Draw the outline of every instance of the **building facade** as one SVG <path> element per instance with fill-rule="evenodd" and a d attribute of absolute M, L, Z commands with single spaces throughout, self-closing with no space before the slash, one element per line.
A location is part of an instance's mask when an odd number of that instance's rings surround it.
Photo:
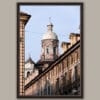
<path fill-rule="evenodd" d="M 53 33 L 53 24 L 50 22 L 47 26 L 48 29 L 46 33 L 42 35 L 44 36 L 43 37 L 41 41 L 41 47 L 42 51 L 41 53 L 40 60 L 36 63 L 35 64 L 29 56 L 29 58 L 26 62 L 24 61 L 25 51 L 24 39 L 25 31 L 25 26 L 31 16 L 25 13 L 21 12 L 19 15 L 19 28 L 20 26 L 19 34 L 18 39 L 19 37 L 19 45 L 18 43 L 19 49 L 19 72 L 18 71 L 19 78 L 19 83 L 18 81 L 19 90 L 18 92 L 20 96 L 43 96 L 70 95 L 81 95 L 81 89 L 80 91 L 81 81 L 81 77 L 80 54 L 80 34 L 76 33 L 70 33 L 69 40 L 70 38 L 70 42 L 62 42 L 61 46 L 63 51 L 63 55 L 59 55 L 59 51 L 58 49 L 59 45 L 59 41 L 58 37 L 54 31 Z"/>
<path fill-rule="evenodd" d="M 31 16 L 25 13 L 21 12 L 18 14 L 18 19 L 19 17 L 18 22 L 18 26 L 19 30 L 18 34 L 19 32 L 18 37 L 18 41 L 19 39 L 18 44 L 19 51 L 18 56 L 19 54 L 18 58 L 19 56 L 18 61 L 19 61 L 18 64 L 19 71 L 18 74 L 19 78 L 18 76 L 19 79 L 19 83 L 18 81 L 19 90 L 18 88 L 19 92 L 18 90 L 19 95 L 23 96 L 25 92 L 24 89 L 25 84 L 24 80 L 25 82 L 24 77 L 24 56 L 25 52 L 24 48 L 25 48 L 24 42 L 25 28 L 26 25 L 28 21 Z"/>
<path fill-rule="evenodd" d="M 40 74 L 34 79 L 25 85 L 25 95 L 28 96 L 48 96 L 53 95 L 51 96 L 60 95 L 80 95 L 81 92 L 80 87 L 80 76 L 81 78 L 80 74 L 81 72 L 80 59 L 80 34 L 72 33 L 71 33 L 69 37 L 70 39 L 70 43 L 62 43 L 62 48 L 64 51 L 65 52 L 61 55 L 55 60 Z M 67 46 L 68 45 L 70 46 Z"/>
<path fill-rule="evenodd" d="M 30 56 L 26 61 L 25 64 L 25 74 L 24 79 L 25 77 L 24 81 L 25 79 L 25 85 L 31 81 L 33 79 L 39 74 L 39 69 L 36 67 L 34 62 Z"/>

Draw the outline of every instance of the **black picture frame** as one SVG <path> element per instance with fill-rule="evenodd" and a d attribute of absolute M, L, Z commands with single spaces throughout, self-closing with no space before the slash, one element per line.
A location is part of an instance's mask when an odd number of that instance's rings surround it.
<path fill-rule="evenodd" d="M 16 52 L 17 60 L 17 70 L 16 68 L 17 72 L 16 71 L 17 75 L 15 76 L 17 76 L 16 81 L 17 85 L 16 83 L 17 87 L 17 96 L 16 94 L 17 98 L 83 98 L 84 96 L 84 85 L 83 87 L 84 83 L 83 85 L 84 81 L 84 76 L 83 78 L 84 74 L 84 67 L 83 69 L 84 65 L 84 60 L 83 62 L 84 56 L 84 52 L 83 41 L 84 37 L 83 39 L 84 30 L 84 26 L 83 28 L 84 24 L 84 13 L 83 15 L 84 11 L 83 12 L 84 8 L 83 10 L 84 5 L 83 2 L 38 2 L 40 3 L 36 2 L 38 3 L 34 2 L 19 2 L 16 4 L 17 16 L 17 30 L 16 28 L 17 36 L 17 54 Z M 60 96 L 24 96 L 26 95 L 23 96 L 19 95 L 19 80 L 20 82 L 19 77 L 19 62 L 20 58 L 19 53 L 19 40 L 20 42 L 19 33 L 19 16 L 20 6 L 22 6 L 23 5 L 57 5 L 55 6 L 60 5 L 79 5 L 80 7 L 80 27 L 81 31 L 80 29 L 81 37 L 81 42 L 80 40 L 81 47 L 80 45 L 81 49 L 81 58 L 80 56 L 81 60 L 81 82 L 80 80 L 81 86 L 81 95 L 79 96 L 62 96 L 64 95 Z"/>

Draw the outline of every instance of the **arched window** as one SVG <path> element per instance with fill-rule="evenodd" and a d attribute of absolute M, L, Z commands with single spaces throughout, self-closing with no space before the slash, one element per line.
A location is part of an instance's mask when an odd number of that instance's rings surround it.
<path fill-rule="evenodd" d="M 47 47 L 46 52 L 47 50 L 47 54 L 49 54 L 49 49 Z"/>
<path fill-rule="evenodd" d="M 73 69 L 69 70 L 69 83 L 71 83 L 72 79 L 72 70 Z"/>
<path fill-rule="evenodd" d="M 68 78 L 67 73 L 68 72 L 65 72 L 65 76 L 66 86 L 68 84 L 67 79 L 68 81 L 67 76 Z"/>
<path fill-rule="evenodd" d="M 30 73 L 28 70 L 27 75 L 28 78 L 30 74 Z"/>
<path fill-rule="evenodd" d="M 79 67 L 75 66 L 75 80 L 79 79 L 78 78 L 78 68 Z"/>
<path fill-rule="evenodd" d="M 60 93 L 59 92 L 59 78 L 57 78 L 56 83 L 56 94 Z"/>
<path fill-rule="evenodd" d="M 56 51 L 56 47 L 53 47 L 53 54 L 55 60 L 57 58 Z"/>
<path fill-rule="evenodd" d="M 56 47 L 53 47 L 53 51 L 55 55 L 56 53 Z"/>

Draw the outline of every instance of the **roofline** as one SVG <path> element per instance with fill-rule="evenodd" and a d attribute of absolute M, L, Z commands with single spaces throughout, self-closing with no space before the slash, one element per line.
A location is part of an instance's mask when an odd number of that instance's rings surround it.
<path fill-rule="evenodd" d="M 20 20 L 22 20 L 25 22 L 25 26 L 26 25 L 31 16 L 31 15 L 28 14 L 24 12 L 19 12 L 20 18 Z M 27 17 L 24 19 L 21 19 L 21 18 L 21 16 Z"/>
<path fill-rule="evenodd" d="M 31 59 L 32 63 L 34 64 L 36 63 L 32 60 L 32 58 L 28 58 L 25 62 L 25 65 L 29 60 L 30 59 Z"/>
<path fill-rule="evenodd" d="M 62 48 L 63 44 L 71 45 L 70 44 L 72 43 L 68 42 L 62 42 L 61 45 Z"/>
<path fill-rule="evenodd" d="M 80 33 L 70 33 L 70 35 L 75 35 L 80 36 Z"/>
<path fill-rule="evenodd" d="M 32 64 L 36 64 L 35 63 L 32 59 Z M 24 62 L 26 63 L 25 64 L 29 63 L 28 62 L 28 60 Z"/>

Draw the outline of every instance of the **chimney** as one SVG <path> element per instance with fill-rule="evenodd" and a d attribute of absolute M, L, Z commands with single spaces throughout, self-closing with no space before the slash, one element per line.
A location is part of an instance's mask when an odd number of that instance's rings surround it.
<path fill-rule="evenodd" d="M 63 53 L 66 51 L 70 48 L 70 43 L 68 42 L 62 42 L 61 46 L 62 48 Z"/>
<path fill-rule="evenodd" d="M 76 42 L 80 40 L 80 34 L 76 33 L 70 33 L 69 39 L 70 39 L 71 46 L 75 44 Z"/>

